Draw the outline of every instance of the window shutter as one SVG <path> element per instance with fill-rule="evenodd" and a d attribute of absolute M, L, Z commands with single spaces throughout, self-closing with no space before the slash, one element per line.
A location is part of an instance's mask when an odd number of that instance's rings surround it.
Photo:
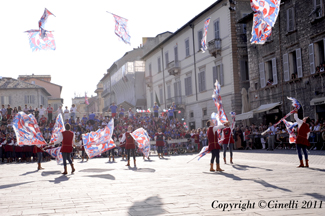
<path fill-rule="evenodd" d="M 178 60 L 178 48 L 176 45 L 174 48 L 174 55 L 175 65 Z"/>
<path fill-rule="evenodd" d="M 301 52 L 301 48 L 297 48 L 299 49 L 296 49 L 296 56 L 297 70 L 298 78 L 299 78 L 303 77 L 302 64 Z"/>
<path fill-rule="evenodd" d="M 308 50 L 309 52 L 309 56 L 310 68 L 310 72 L 311 74 L 315 74 L 315 69 L 314 54 L 314 44 L 312 43 L 313 44 L 309 44 Z"/>
<path fill-rule="evenodd" d="M 283 65 L 284 77 L 284 81 L 289 81 L 290 78 L 289 73 L 289 68 L 288 59 L 288 55 L 287 53 L 283 55 Z"/>
<path fill-rule="evenodd" d="M 264 88 L 266 85 L 265 78 L 264 63 L 264 62 L 260 63 L 259 62 L 259 66 L 260 80 L 260 84 L 261 88 Z"/>
<path fill-rule="evenodd" d="M 9 96 L 9 103 L 10 105 L 12 101 L 11 100 L 11 96 Z"/>
<path fill-rule="evenodd" d="M 198 74 L 198 78 L 199 92 L 203 91 L 200 89 L 202 88 L 201 77 L 201 73 Z"/>
<path fill-rule="evenodd" d="M 219 39 L 220 38 L 219 27 L 219 20 L 214 23 L 215 33 L 215 39 Z"/>
<path fill-rule="evenodd" d="M 220 67 L 220 85 L 223 86 L 224 84 L 224 77 L 223 68 L 223 64 L 221 64 Z"/>
<path fill-rule="evenodd" d="M 178 96 L 181 96 L 182 94 L 181 85 L 181 81 L 179 81 L 178 84 Z"/>
<path fill-rule="evenodd" d="M 202 84 L 202 91 L 205 91 L 206 90 L 205 81 L 205 72 L 206 71 L 202 72 L 202 76 L 201 80 Z"/>
<path fill-rule="evenodd" d="M 272 61 L 272 67 L 273 81 L 273 85 L 274 85 L 278 84 L 277 71 L 276 58 L 273 58 Z"/>
<path fill-rule="evenodd" d="M 214 84 L 217 79 L 218 79 L 217 70 L 217 66 L 214 66 L 213 69 L 213 81 L 212 79 L 213 83 L 213 88 L 214 86 Z"/>
<path fill-rule="evenodd" d="M 27 104 L 27 96 L 25 94 L 24 99 L 24 103 Z"/>
<path fill-rule="evenodd" d="M 1 96 L 1 105 L 4 105 L 4 96 Z"/>
<path fill-rule="evenodd" d="M 32 95 L 32 104 L 35 104 L 35 95 Z"/>
<path fill-rule="evenodd" d="M 188 90 L 188 94 L 191 95 L 192 93 L 192 77 L 189 77 L 188 80 L 188 87 L 189 85 Z"/>

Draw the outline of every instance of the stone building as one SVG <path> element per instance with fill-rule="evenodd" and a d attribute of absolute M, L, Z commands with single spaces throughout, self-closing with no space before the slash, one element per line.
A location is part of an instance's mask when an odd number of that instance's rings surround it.
<path fill-rule="evenodd" d="M 241 90 L 249 87 L 247 44 L 247 38 L 245 25 L 236 23 L 238 20 L 251 12 L 249 0 L 239 0 L 235 1 L 219 0 L 214 3 L 185 24 L 174 33 L 158 45 L 142 58 L 146 63 L 147 107 L 152 107 L 157 98 L 162 108 L 168 109 L 174 101 L 177 107 L 180 112 L 179 117 L 185 118 L 190 128 L 197 128 L 204 127 L 212 112 L 217 110 L 211 97 L 214 88 L 214 84 L 217 78 L 221 86 L 221 94 L 225 110 L 228 116 L 230 111 L 240 112 L 242 108 L 241 97 Z M 205 53 L 201 51 L 201 41 L 204 31 L 204 23 L 207 18 L 210 18 L 210 23 L 208 28 L 206 41 L 208 48 Z"/>
<path fill-rule="evenodd" d="M 39 108 L 42 104 L 45 108 L 48 103 L 48 97 L 52 95 L 43 87 L 34 84 L 11 78 L 7 77 L 2 77 L 0 80 L 0 91 L 1 105 L 5 105 L 6 109 L 9 103 L 12 108 L 20 106 L 23 110 L 25 103 L 28 107 L 31 106 L 34 108 Z"/>
<path fill-rule="evenodd" d="M 250 122 L 261 123 L 276 122 L 281 117 L 291 110 L 291 103 L 286 96 L 297 98 L 303 107 L 299 111 L 300 117 L 305 116 L 309 116 L 317 120 L 325 117 L 325 101 L 324 92 L 325 82 L 324 78 L 325 74 L 323 64 L 325 60 L 325 33 L 324 0 L 281 0 L 280 12 L 275 25 L 272 30 L 272 35 L 264 45 L 254 45 L 247 41 L 247 46 L 249 69 L 249 95 L 252 111 L 241 115 L 241 119 L 253 118 Z M 237 22 L 246 26 L 247 32 L 247 38 L 251 39 L 252 23 L 253 14 L 251 13 Z M 268 107 L 259 114 L 255 109 L 261 106 Z M 319 69 L 316 68 L 321 65 Z"/>

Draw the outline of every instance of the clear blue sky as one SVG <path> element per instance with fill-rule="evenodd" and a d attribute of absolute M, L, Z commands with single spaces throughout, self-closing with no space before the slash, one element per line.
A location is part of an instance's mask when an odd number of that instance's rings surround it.
<path fill-rule="evenodd" d="M 142 42 L 142 37 L 154 37 L 158 34 L 167 31 L 174 32 L 199 13 L 215 2 L 215 0 L 196 1 L 192 0 L 167 0 L 163 1 L 143 0 L 106 1 L 98 0 L 14 0 L 6 1 L 2 0 L 0 4 L 0 16 L 2 32 L 0 36 L 0 52 L 1 56 L 0 71 L 0 76 L 18 78 L 18 75 L 29 75 L 33 73 L 37 75 L 51 75 L 53 83 L 63 86 L 61 97 L 64 98 L 64 104 L 70 106 L 75 93 L 83 96 L 86 91 L 88 96 L 95 95 L 94 91 L 98 82 L 109 67 L 126 52 L 139 46 Z M 57 17 L 50 16 L 45 29 L 54 31 L 57 50 L 32 52 L 29 46 L 28 38 L 24 31 L 32 29 L 38 29 L 38 22 L 44 11 L 45 7 Z M 105 11 L 112 12 L 129 20 L 128 25 L 131 38 L 131 46 L 123 43 L 114 33 L 114 17 Z"/>

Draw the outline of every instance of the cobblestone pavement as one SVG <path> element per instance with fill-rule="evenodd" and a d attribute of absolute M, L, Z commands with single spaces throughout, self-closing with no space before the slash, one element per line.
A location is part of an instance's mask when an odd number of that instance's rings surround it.
<path fill-rule="evenodd" d="M 324 215 L 325 203 L 325 162 L 324 151 L 310 151 L 310 168 L 296 168 L 299 161 L 294 150 L 278 150 L 270 152 L 262 150 L 252 150 L 250 151 L 234 151 L 234 165 L 220 163 L 225 172 L 209 172 L 210 155 L 205 156 L 199 161 L 195 160 L 187 163 L 194 155 L 171 156 L 164 159 L 152 156 L 150 161 L 143 161 L 142 157 L 137 157 L 137 168 L 133 168 L 133 160 L 130 168 L 125 166 L 126 162 L 118 158 L 115 163 L 108 163 L 106 158 L 91 159 L 83 163 L 79 160 L 75 160 L 76 174 L 61 175 L 63 167 L 58 165 L 54 161 L 42 163 L 45 170 L 36 171 L 36 163 L 24 163 L 0 164 L 0 215 L 129 215 L 133 216 L 140 215 L 262 215 Z M 68 167 L 69 173 L 72 168 Z"/>

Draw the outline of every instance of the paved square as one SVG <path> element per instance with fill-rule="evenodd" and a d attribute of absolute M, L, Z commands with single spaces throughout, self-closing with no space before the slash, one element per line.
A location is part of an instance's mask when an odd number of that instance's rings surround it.
<path fill-rule="evenodd" d="M 133 168 L 133 161 L 131 161 L 131 169 L 125 166 L 126 162 L 118 158 L 115 163 L 107 163 L 108 158 L 91 159 L 87 162 L 81 163 L 81 160 L 75 160 L 76 174 L 61 175 L 63 168 L 54 161 L 42 163 L 44 170 L 36 171 L 36 163 L 0 164 L 0 215 L 133 215 L 234 215 L 238 214 L 251 215 L 324 215 L 325 203 L 325 162 L 324 151 L 310 151 L 310 168 L 295 168 L 298 164 L 298 159 L 294 150 L 277 150 L 273 152 L 258 150 L 252 151 L 234 151 L 234 165 L 220 163 L 225 172 L 209 172 L 209 165 L 210 155 L 205 156 L 199 161 L 195 160 L 187 163 L 194 155 L 169 156 L 165 160 L 152 156 L 151 161 L 143 161 L 142 157 L 137 157 L 137 168 Z M 72 168 L 68 167 L 69 174 Z M 245 206 L 249 202 L 246 211 Z M 268 208 L 268 203 L 272 208 Z"/>

